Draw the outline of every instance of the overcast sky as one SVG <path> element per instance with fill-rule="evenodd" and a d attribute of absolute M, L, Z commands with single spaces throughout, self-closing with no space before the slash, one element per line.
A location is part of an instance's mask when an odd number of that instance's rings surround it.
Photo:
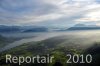
<path fill-rule="evenodd" d="M 100 25 L 100 2 L 99 2 L 100 0 L 0 0 L 0 24 L 11 25 L 37 25 L 54 26 L 68 26 L 73 25 L 78 23 L 93 24 Z"/>

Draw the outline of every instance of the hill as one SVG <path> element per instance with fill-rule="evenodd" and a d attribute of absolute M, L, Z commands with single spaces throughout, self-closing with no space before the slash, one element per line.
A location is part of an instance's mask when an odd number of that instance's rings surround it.
<path fill-rule="evenodd" d="M 100 29 L 100 27 L 95 25 L 87 25 L 81 24 L 78 24 L 74 25 L 74 26 L 67 29 L 68 30 L 96 30 Z"/>
<path fill-rule="evenodd" d="M 23 31 L 24 32 L 47 32 L 49 30 L 47 28 L 43 27 L 33 27 L 35 28 L 31 28 Z"/>

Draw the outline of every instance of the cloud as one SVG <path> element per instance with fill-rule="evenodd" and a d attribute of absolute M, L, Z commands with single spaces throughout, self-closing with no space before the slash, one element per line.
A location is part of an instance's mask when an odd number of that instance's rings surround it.
<path fill-rule="evenodd" d="M 10 1 L 6 0 L 0 0 L 0 24 L 19 25 L 26 25 L 24 24 L 30 25 L 35 24 L 39 24 L 43 23 L 42 24 L 46 25 L 50 23 L 50 25 L 58 24 L 61 25 L 65 25 L 65 26 L 69 24 L 72 24 L 91 21 L 91 22 L 95 21 L 99 21 L 99 17 L 98 15 L 99 11 L 98 9 L 100 6 L 98 1 L 96 0 L 8 0 Z M 96 9 L 98 10 L 95 10 Z"/>
<path fill-rule="evenodd" d="M 86 12 L 83 16 L 83 17 L 80 18 L 75 20 L 77 23 L 84 23 L 88 22 L 89 23 L 90 21 L 90 25 L 92 21 L 93 22 L 97 25 L 100 25 L 100 5 L 98 4 L 93 4 L 95 5 L 90 5 L 87 7 L 91 8 L 91 9 Z M 90 6 L 91 6 L 92 7 L 90 7 Z"/>
<path fill-rule="evenodd" d="M 91 12 L 86 14 L 88 15 L 84 15 L 84 17 L 77 20 L 77 21 L 88 22 L 94 21 L 95 22 L 100 21 L 100 17 L 99 14 L 100 16 L 100 11 L 95 11 L 97 12 Z"/>

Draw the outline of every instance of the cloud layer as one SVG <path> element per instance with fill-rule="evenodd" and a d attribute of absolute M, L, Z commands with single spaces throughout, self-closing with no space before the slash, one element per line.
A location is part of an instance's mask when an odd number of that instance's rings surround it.
<path fill-rule="evenodd" d="M 0 0 L 0 24 L 13 25 L 44 25 L 48 26 L 48 24 L 52 26 L 52 25 L 55 26 L 68 26 L 78 23 L 87 23 L 100 25 L 100 4 L 99 0 Z"/>

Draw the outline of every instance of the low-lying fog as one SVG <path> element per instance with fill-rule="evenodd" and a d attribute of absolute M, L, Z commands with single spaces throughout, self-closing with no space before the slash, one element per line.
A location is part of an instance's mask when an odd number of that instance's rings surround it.
<path fill-rule="evenodd" d="M 89 31 L 91 30 L 88 30 L 84 31 L 73 31 L 59 32 L 40 32 L 26 33 L 3 33 L 2 35 L 9 38 L 11 37 L 16 38 L 22 38 L 23 36 L 23 39 L 16 41 L 7 45 L 0 50 L 3 51 L 4 51 L 17 46 L 21 45 L 25 43 L 36 41 L 40 41 L 45 40 L 49 38 L 60 36 L 63 36 L 61 38 L 69 39 L 70 41 L 71 43 L 71 41 L 74 42 L 82 44 L 86 44 L 86 45 L 90 43 L 92 44 L 92 42 L 100 42 L 100 30 L 93 30 Z"/>

